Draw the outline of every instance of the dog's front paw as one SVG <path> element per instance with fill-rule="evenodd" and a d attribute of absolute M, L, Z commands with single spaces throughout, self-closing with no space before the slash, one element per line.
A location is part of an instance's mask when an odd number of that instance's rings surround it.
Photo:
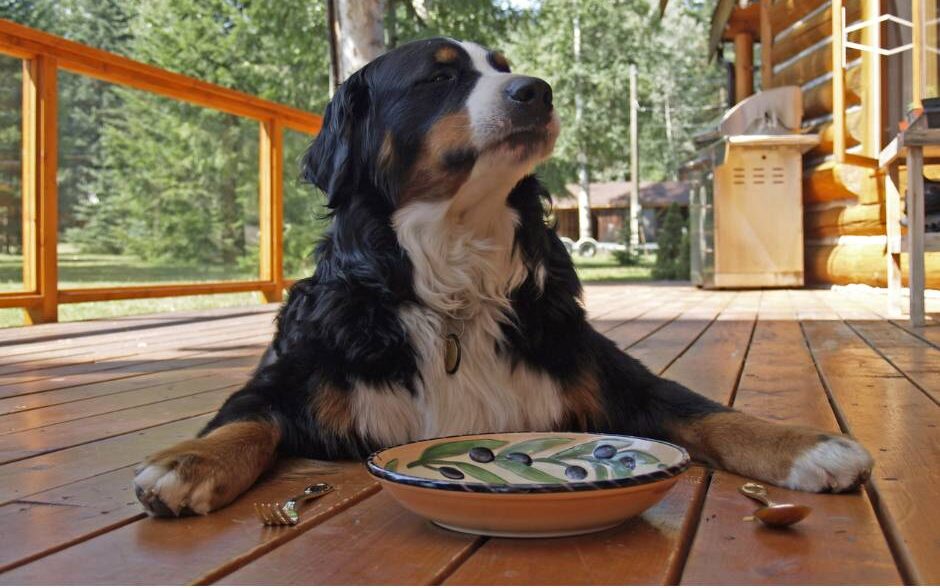
<path fill-rule="evenodd" d="M 217 472 L 219 468 L 197 454 L 183 450 L 178 452 L 170 449 L 144 463 L 139 469 L 134 479 L 135 493 L 147 512 L 155 516 L 172 517 L 193 514 L 205 514 L 219 507 L 219 482 Z"/>
<path fill-rule="evenodd" d="M 866 449 L 850 438 L 837 435 L 820 435 L 820 441 L 795 457 L 786 479 L 780 485 L 797 490 L 816 492 L 842 492 L 854 489 L 869 478 L 873 465 L 873 459 Z"/>

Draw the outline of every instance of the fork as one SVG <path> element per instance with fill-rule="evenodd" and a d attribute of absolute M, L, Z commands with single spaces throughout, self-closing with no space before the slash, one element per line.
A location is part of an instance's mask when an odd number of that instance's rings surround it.
<path fill-rule="evenodd" d="M 264 502 L 255 502 L 254 507 L 259 520 L 266 526 L 295 526 L 299 521 L 299 514 L 297 510 L 298 503 L 318 498 L 334 490 L 330 484 L 324 483 L 317 483 L 304 489 L 303 493 L 289 499 L 283 503 L 277 502 L 270 503 Z"/>

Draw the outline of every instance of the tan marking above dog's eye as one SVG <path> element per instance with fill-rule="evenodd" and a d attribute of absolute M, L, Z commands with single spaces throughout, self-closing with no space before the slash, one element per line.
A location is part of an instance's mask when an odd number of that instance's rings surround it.
<path fill-rule="evenodd" d="M 450 63 L 457 60 L 458 56 L 459 56 L 456 48 L 449 46 L 442 46 L 434 54 L 435 61 L 442 63 Z"/>
<path fill-rule="evenodd" d="M 510 64 L 507 58 L 503 54 L 496 51 L 488 52 L 487 58 L 491 66 L 498 71 L 505 73 L 510 73 Z"/>

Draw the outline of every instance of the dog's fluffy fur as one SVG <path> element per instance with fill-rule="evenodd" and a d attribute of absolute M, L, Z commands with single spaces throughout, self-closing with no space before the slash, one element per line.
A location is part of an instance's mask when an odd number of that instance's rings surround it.
<path fill-rule="evenodd" d="M 250 486 L 278 455 L 330 459 L 361 458 L 379 447 L 425 438 L 475 432 L 542 430 L 602 431 L 668 439 L 686 446 L 696 459 L 752 477 L 803 490 L 846 490 L 867 477 L 872 459 L 860 445 L 844 436 L 776 425 L 727 409 L 651 372 L 589 326 L 580 300 L 581 287 L 565 247 L 545 221 L 547 194 L 531 170 L 550 154 L 559 129 L 546 82 L 510 73 L 506 59 L 475 44 L 435 38 L 403 46 L 370 63 L 342 85 L 325 112 L 324 127 L 304 159 L 305 178 L 326 192 L 333 223 L 316 250 L 316 274 L 295 284 L 279 314 L 277 334 L 251 382 L 231 397 L 199 437 L 148 458 L 135 479 L 138 495 L 149 512 L 159 515 L 208 512 L 229 502 Z M 444 342 L 448 334 L 459 334 L 463 360 L 454 375 L 445 371 Z"/>

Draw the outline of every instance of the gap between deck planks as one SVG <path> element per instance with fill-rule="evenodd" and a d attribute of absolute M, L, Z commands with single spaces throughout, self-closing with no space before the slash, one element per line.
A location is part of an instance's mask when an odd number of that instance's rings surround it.
<path fill-rule="evenodd" d="M 898 584 L 902 582 L 867 495 L 860 492 L 842 495 L 810 494 L 771 487 L 773 500 L 806 504 L 815 509 L 807 520 L 787 531 L 772 530 L 742 518 L 755 510 L 755 505 L 740 495 L 738 489 L 747 479 L 721 471 L 713 474 L 703 509 L 700 523 L 682 575 L 682 584 L 730 584 L 747 585 L 780 584 Z M 835 431 L 839 428 L 785 292 L 765 292 L 746 364 L 733 404 L 739 410 L 778 422 Z"/>
<path fill-rule="evenodd" d="M 811 310 L 801 322 L 803 332 L 841 424 L 873 452 L 876 462 L 872 478 L 867 488 L 900 569 L 909 583 L 940 583 L 940 561 L 936 556 L 940 538 L 940 528 L 936 524 L 936 506 L 940 500 L 940 409 L 932 399 L 887 361 L 850 327 L 829 304 L 821 303 L 818 295 L 811 292 L 795 292 L 790 294 Z"/>
<path fill-rule="evenodd" d="M 642 516 L 614 530 L 576 538 L 522 541 L 491 538 L 478 547 L 481 540 L 441 530 L 399 508 L 381 494 L 351 508 L 326 528 L 320 526 L 221 579 L 221 583 L 254 583 L 272 579 L 310 583 L 368 583 L 380 579 L 384 583 L 514 583 L 657 583 L 675 581 L 704 489 L 703 469 L 696 467 L 685 474 L 664 501 Z M 690 296 L 688 301 L 714 300 L 689 313 L 690 326 L 668 330 L 658 329 L 640 344 L 669 358 L 660 361 L 666 365 L 675 355 L 709 353 L 708 348 L 696 346 L 701 332 L 719 310 L 730 299 L 738 300 L 734 294 Z M 361 565 L 349 566 L 352 555 L 362 553 L 355 546 L 388 532 L 392 538 L 382 542 L 390 548 L 370 551 L 370 558 Z M 736 381 L 737 369 L 715 371 L 714 388 L 729 391 Z M 753 321 L 745 319 L 723 334 L 740 331 L 741 359 Z M 426 550 L 433 545 L 431 559 L 420 558 L 424 566 L 398 565 L 401 560 Z M 729 317 L 740 318 L 739 312 L 747 314 L 748 294 L 726 309 Z M 334 545 L 341 537 L 349 537 L 350 521 L 358 521 L 352 546 Z M 335 560 L 326 553 L 316 558 L 316 565 L 306 565 L 310 554 L 326 549 L 339 550 Z M 667 322 L 680 313 L 675 306 L 655 320 Z M 398 521 L 394 528 L 387 527 L 389 516 Z M 630 553 L 630 557 L 617 559 L 616 553 Z M 646 325 L 643 330 L 657 329 L 654 325 Z M 451 574 L 447 570 L 459 564 Z"/>
<path fill-rule="evenodd" d="M 141 570 L 164 569 L 171 560 L 175 566 L 178 558 L 184 564 L 180 573 L 152 581 L 176 582 L 221 580 L 225 582 L 236 582 L 247 574 L 264 569 L 262 562 L 268 561 L 288 549 L 299 549 L 303 543 L 297 543 L 309 535 L 311 541 L 338 536 L 347 537 L 343 532 L 349 521 L 358 522 L 357 529 L 370 529 L 367 506 L 374 505 L 379 519 L 393 515 L 404 528 L 411 528 L 415 533 L 406 535 L 410 537 L 425 534 L 428 541 L 439 541 L 438 533 L 445 533 L 451 538 L 454 534 L 434 528 L 428 529 L 423 521 L 406 519 L 411 516 L 394 506 L 382 510 L 377 499 L 384 499 L 382 494 L 368 498 L 377 488 L 365 478 L 361 492 L 328 514 L 338 513 L 344 508 L 348 509 L 336 518 L 319 525 L 312 524 L 304 528 L 312 530 L 283 545 L 288 540 L 298 536 L 293 533 L 264 538 L 250 532 L 256 523 L 251 519 L 249 495 L 231 507 L 211 517 L 170 523 L 163 521 L 139 520 L 139 511 L 135 511 L 133 501 L 126 505 L 124 511 L 110 503 L 104 496 L 118 484 L 128 485 L 128 479 L 121 476 L 130 472 L 129 465 L 138 459 L 130 459 L 130 453 L 150 451 L 161 444 L 156 438 L 164 429 L 180 426 L 175 423 L 155 427 L 142 432 L 149 436 L 145 442 L 136 442 L 136 448 L 125 453 L 125 459 L 129 460 L 122 469 L 106 469 L 72 481 L 61 482 L 69 476 L 54 476 L 45 482 L 60 485 L 55 491 L 38 490 L 27 498 L 31 502 L 12 503 L 0 509 L 0 520 L 7 521 L 3 527 L 29 529 L 31 523 L 57 520 L 66 532 L 57 536 L 36 534 L 16 559 L 33 559 L 41 553 L 58 550 L 69 544 L 79 543 L 34 563 L 16 569 L 0 578 L 0 582 L 20 581 L 16 578 L 35 578 L 39 581 L 52 581 L 42 574 L 44 568 L 62 568 L 72 570 L 71 581 L 75 581 L 88 566 L 84 559 L 103 561 L 116 557 L 130 556 L 132 562 L 137 562 L 137 572 L 132 578 L 141 578 Z M 750 329 L 756 309 L 755 298 L 760 299 L 760 293 L 748 293 L 740 300 L 735 300 L 713 323 L 708 317 L 710 310 L 707 293 L 698 293 L 690 289 L 677 289 L 686 304 L 676 303 L 662 311 L 662 299 L 673 299 L 677 292 L 673 290 L 668 298 L 651 293 L 646 296 L 629 297 L 629 310 L 624 311 L 617 304 L 617 297 L 612 292 L 605 292 L 602 298 L 588 296 L 589 300 L 598 300 L 604 311 L 602 316 L 610 321 L 594 319 L 595 324 L 605 324 L 611 329 L 624 324 L 615 317 L 646 317 L 648 324 L 637 330 L 627 330 L 623 340 L 624 346 L 633 345 L 631 352 L 640 355 L 647 352 L 647 361 L 669 366 L 666 376 L 688 383 L 708 396 L 726 401 L 733 397 L 739 372 L 728 368 L 737 364 L 739 369 L 744 359 L 751 334 Z M 706 497 L 704 482 L 687 474 L 665 502 L 642 518 L 625 525 L 644 524 L 652 528 L 654 546 L 652 552 L 659 562 L 665 553 L 666 561 L 646 575 L 660 578 L 651 582 L 661 582 L 664 576 L 677 582 L 684 564 L 687 573 L 681 576 L 684 581 L 691 581 L 696 559 L 695 544 L 686 562 L 685 556 L 695 525 L 700 524 L 700 534 L 707 531 L 707 510 L 710 504 L 718 504 L 724 508 L 736 508 L 738 504 L 725 494 L 723 505 L 718 503 L 723 477 L 730 475 L 718 473 L 715 477 Z M 480 548 L 480 540 L 454 542 L 441 539 L 438 543 L 450 545 L 431 566 L 433 572 L 429 582 L 456 581 L 482 559 L 497 541 L 489 541 Z M 631 553 L 630 561 L 636 562 L 635 554 L 644 552 L 629 550 L 629 544 L 619 540 L 638 541 L 633 535 L 642 536 L 642 530 L 631 533 L 623 528 L 623 537 L 607 538 L 607 543 L 600 545 L 596 542 L 605 540 L 595 536 L 593 544 L 589 541 L 585 558 L 598 557 L 596 567 L 601 573 L 605 566 L 610 566 L 609 558 Z M 194 554 L 165 550 L 156 527 L 160 523 L 180 525 L 176 527 L 164 527 L 163 533 L 174 538 L 180 536 L 172 529 L 180 529 L 184 533 L 195 530 L 198 541 L 188 542 L 183 537 L 183 544 L 200 553 Z M 80 451 L 83 447 L 95 446 L 100 451 L 109 452 L 112 439 L 49 454 L 36 459 L 36 465 L 47 466 L 51 463 L 64 463 L 42 459 L 65 454 L 76 458 L 79 464 L 87 464 L 87 454 Z M 269 498 L 281 495 L 276 490 L 281 488 L 289 493 L 303 482 L 275 480 L 258 486 L 251 491 L 251 495 Z M 81 506 L 56 504 L 56 494 L 60 492 L 65 496 L 81 496 L 83 491 L 90 504 Z M 126 571 L 112 570 L 107 574 L 100 574 L 87 581 L 130 581 Z M 858 500 L 847 506 L 849 514 L 839 515 L 840 509 L 833 507 L 821 507 L 833 518 L 855 516 Z M 644 570 L 626 570 L 614 581 L 620 583 L 644 574 Z M 747 367 L 742 378 L 741 398 L 734 402 L 745 402 L 748 391 L 746 382 L 750 371 Z M 762 331 L 759 327 L 754 333 L 755 354 L 762 347 Z M 866 547 L 877 546 L 877 536 L 862 535 Z M 310 582 L 310 569 L 297 568 L 303 581 Z M 518 583 L 537 581 L 539 570 L 534 570 L 535 576 L 515 579 Z M 554 584 L 567 577 L 562 569 L 562 575 L 545 576 Z M 668 348 L 673 354 L 682 354 L 677 361 L 664 360 Z M 706 518 L 699 524 L 699 512 L 705 498 Z M 792 568 L 788 573 L 786 565 L 772 573 L 792 576 Z M 568 558 L 567 554 L 560 555 L 553 549 L 550 553 L 552 558 Z M 355 475 L 364 475 L 360 467 L 350 465 Z M 127 439 L 130 445 L 134 445 L 131 434 L 113 439 Z M 722 306 L 713 299 L 711 308 L 716 311 Z M 871 528 L 857 525 L 850 530 L 860 531 Z M 522 560 L 510 558 L 510 564 L 521 565 Z M 106 464 L 93 464 L 91 469 L 104 465 L 114 466 L 113 461 Z M 729 482 L 727 489 L 733 491 L 736 483 Z M 159 557 L 148 560 L 154 549 Z M 95 512 L 108 511 L 111 507 L 115 510 L 95 516 Z M 645 516 L 651 516 L 656 524 L 651 525 Z M 4 466 L 0 466 L 0 480 L 3 480 Z M 325 530 L 332 524 L 333 536 Z M 761 401 L 756 408 L 761 409 L 764 396 L 759 396 Z M 326 521 L 327 514 L 322 514 L 318 520 Z M 234 523 L 228 518 L 244 517 Z M 755 392 L 761 392 L 765 389 L 756 385 Z M 830 505 L 850 503 L 830 501 Z M 862 340 L 849 329 L 858 342 Z M 510 541 L 527 545 L 536 543 Z M 354 550 L 348 553 L 350 558 L 356 554 Z M 310 552 L 304 552 L 305 559 L 310 557 Z M 85 517 L 74 514 L 77 509 Z M 275 581 L 277 577 L 269 577 L 267 581 Z M 739 322 L 749 325 L 745 330 Z M 10 511 L 11 507 L 25 510 Z M 148 538 L 147 542 L 141 543 L 142 538 Z M 818 497 L 827 499 L 844 497 Z M 574 578 L 579 583 L 586 580 Z M 818 309 L 814 309 L 817 314 L 823 313 Z M 402 548 L 398 554 L 407 552 Z M 635 307 L 641 307 L 638 313 Z M 838 544 L 832 548 L 838 550 Z"/>

